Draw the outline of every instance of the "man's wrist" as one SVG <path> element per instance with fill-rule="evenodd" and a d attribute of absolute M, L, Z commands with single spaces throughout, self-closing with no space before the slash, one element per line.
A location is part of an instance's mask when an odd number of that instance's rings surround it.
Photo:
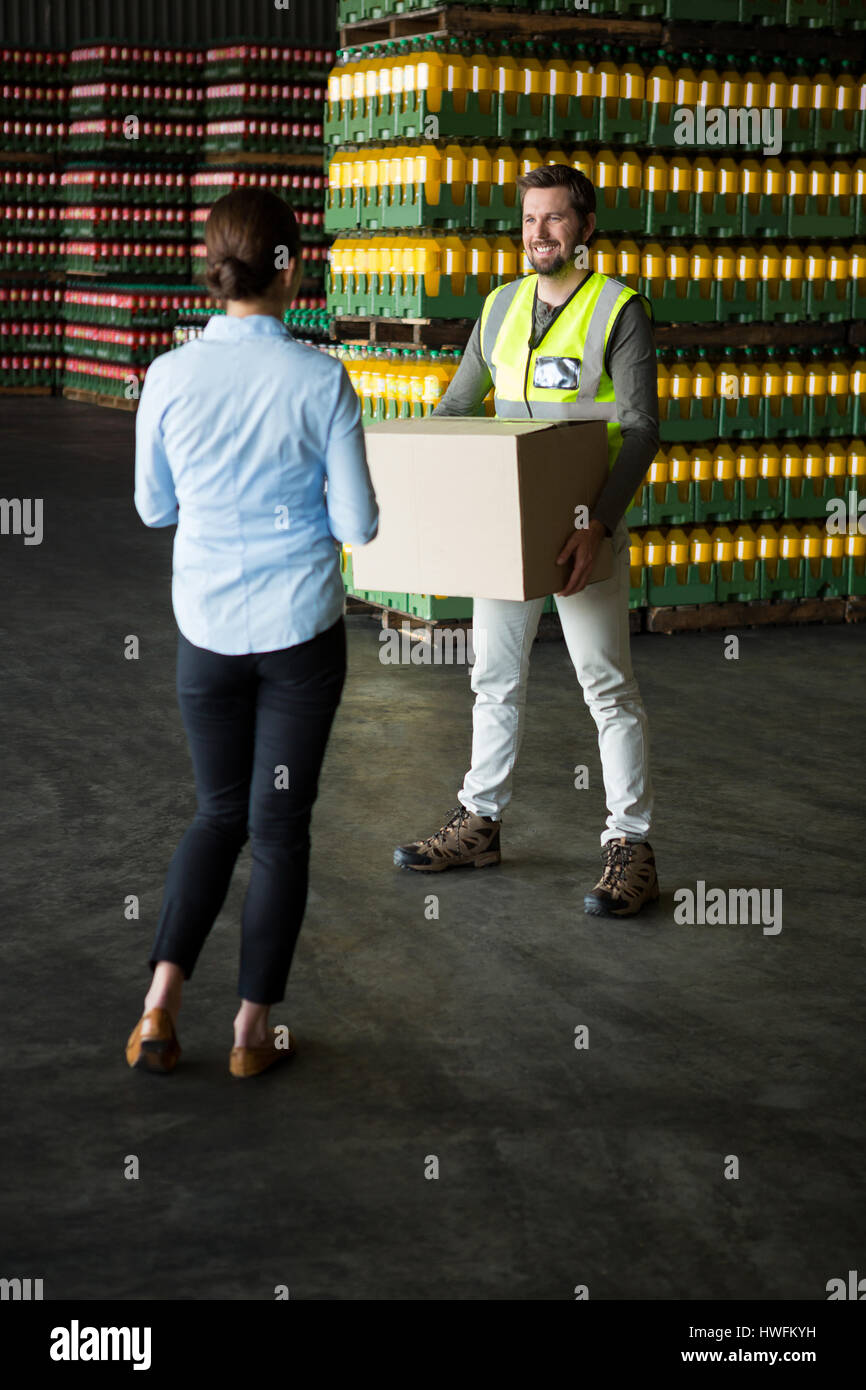
<path fill-rule="evenodd" d="M 589 523 L 589 530 L 601 537 L 609 536 L 612 534 L 604 522 L 597 518 L 592 518 Z"/>

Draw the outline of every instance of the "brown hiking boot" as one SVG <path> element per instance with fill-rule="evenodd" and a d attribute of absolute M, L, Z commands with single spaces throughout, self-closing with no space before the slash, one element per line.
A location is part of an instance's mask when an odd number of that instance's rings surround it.
<path fill-rule="evenodd" d="M 394 849 L 394 862 L 397 867 L 428 872 L 444 871 L 450 868 L 471 865 L 482 867 L 500 863 L 500 823 L 488 817 L 477 816 L 460 805 L 441 828 L 430 837 Z"/>
<path fill-rule="evenodd" d="M 653 851 L 648 843 L 630 843 L 624 838 L 608 841 L 603 847 L 604 867 L 601 879 L 584 899 L 585 914 L 621 917 L 636 914 L 649 902 L 659 898 L 659 888 Z"/>

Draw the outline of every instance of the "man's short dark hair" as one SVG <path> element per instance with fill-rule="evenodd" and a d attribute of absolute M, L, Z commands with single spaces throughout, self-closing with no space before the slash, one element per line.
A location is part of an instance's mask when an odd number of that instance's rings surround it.
<path fill-rule="evenodd" d="M 579 216 L 582 222 L 596 210 L 596 199 L 594 186 L 588 177 L 578 169 L 562 164 L 550 164 L 534 168 L 525 174 L 518 176 L 517 183 L 522 206 L 525 193 L 530 188 L 564 187 L 568 190 L 572 206 Z"/>

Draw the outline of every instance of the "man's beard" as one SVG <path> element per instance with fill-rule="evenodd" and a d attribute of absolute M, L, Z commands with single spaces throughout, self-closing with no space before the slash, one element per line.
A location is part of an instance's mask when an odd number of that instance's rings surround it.
<path fill-rule="evenodd" d="M 550 262 L 541 267 L 536 262 L 535 253 L 530 249 L 527 253 L 527 258 L 532 267 L 537 273 L 542 274 L 549 278 L 555 278 L 562 275 L 573 266 L 574 255 L 580 242 L 576 242 L 574 249 L 570 257 L 565 256 L 559 251 Z"/>

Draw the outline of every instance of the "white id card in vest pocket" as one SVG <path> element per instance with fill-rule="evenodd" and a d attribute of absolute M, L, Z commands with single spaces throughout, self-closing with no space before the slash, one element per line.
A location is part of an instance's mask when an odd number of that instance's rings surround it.
<path fill-rule="evenodd" d="M 545 356 L 536 358 L 533 377 L 533 386 L 541 388 L 563 390 L 578 390 L 581 370 L 581 359 L 566 357 Z"/>

